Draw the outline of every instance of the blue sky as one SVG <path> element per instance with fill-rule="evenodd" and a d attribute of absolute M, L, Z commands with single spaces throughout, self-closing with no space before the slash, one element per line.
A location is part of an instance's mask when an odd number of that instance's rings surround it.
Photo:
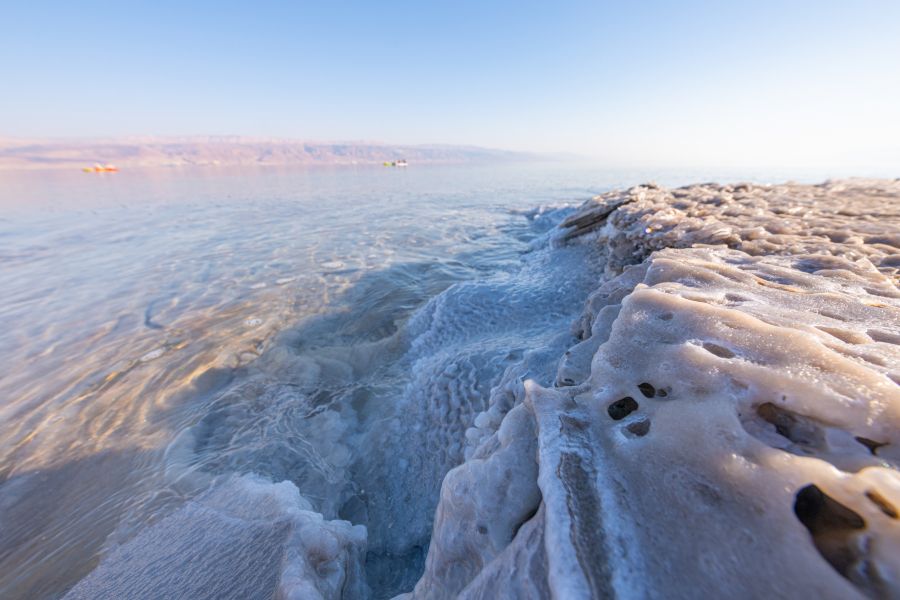
<path fill-rule="evenodd" d="M 523 150 L 579 153 L 620 165 L 900 166 L 900 2 L 765 1 L 749 2 L 360 2 L 34 2 L 5 4 L 0 24 L 0 136 L 27 137 L 212 134 L 260 135 L 321 140 L 377 140 L 396 143 L 462 143 Z"/>

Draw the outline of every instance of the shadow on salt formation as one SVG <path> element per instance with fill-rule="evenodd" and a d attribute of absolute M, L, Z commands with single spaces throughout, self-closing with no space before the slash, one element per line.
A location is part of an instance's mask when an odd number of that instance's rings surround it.
<path fill-rule="evenodd" d="M 815 484 L 809 484 L 797 491 L 793 512 L 809 532 L 816 548 L 827 562 L 839 573 L 872 598 L 891 597 L 890 574 L 880 571 L 869 533 L 870 525 L 859 513 L 830 496 Z M 865 498 L 884 516 L 892 520 L 898 519 L 898 510 L 875 489 L 867 489 L 864 493 Z"/>
<path fill-rule="evenodd" d="M 856 435 L 839 426 L 829 425 L 818 420 L 788 409 L 773 402 L 762 402 L 754 407 L 752 415 L 743 417 L 741 422 L 746 431 L 761 441 L 773 447 L 801 456 L 809 456 L 822 459 L 845 471 L 855 472 L 870 466 L 898 466 L 898 462 L 887 452 L 879 456 L 879 449 L 891 446 L 888 442 L 875 441 L 860 435 Z"/>

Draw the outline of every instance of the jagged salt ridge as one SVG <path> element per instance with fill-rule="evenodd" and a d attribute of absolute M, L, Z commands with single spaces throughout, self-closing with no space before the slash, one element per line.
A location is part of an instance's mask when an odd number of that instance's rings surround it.
<path fill-rule="evenodd" d="M 651 185 L 602 195 L 586 203 L 559 228 L 556 244 L 593 244 L 603 249 L 607 277 L 588 300 L 574 331 L 581 341 L 561 358 L 555 388 L 544 388 L 509 371 L 468 433 L 467 461 L 449 473 L 443 483 L 424 574 L 410 598 L 765 597 L 900 597 L 900 330 L 900 181 L 850 180 L 813 186 L 697 185 L 671 190 Z"/>

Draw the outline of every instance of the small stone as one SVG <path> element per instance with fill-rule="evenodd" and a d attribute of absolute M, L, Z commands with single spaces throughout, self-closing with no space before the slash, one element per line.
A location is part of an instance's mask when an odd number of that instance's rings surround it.
<path fill-rule="evenodd" d="M 654 386 L 649 383 L 645 382 L 639 384 L 638 387 L 642 394 L 647 398 L 652 398 L 656 394 L 656 390 Z"/>

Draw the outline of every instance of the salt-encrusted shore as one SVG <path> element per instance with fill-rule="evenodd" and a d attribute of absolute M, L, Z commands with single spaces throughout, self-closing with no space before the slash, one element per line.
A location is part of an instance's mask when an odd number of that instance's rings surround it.
<path fill-rule="evenodd" d="M 322 365 L 284 349 L 258 358 L 259 372 L 314 390 L 317 369 L 342 367 L 348 384 L 378 360 L 394 361 L 412 375 L 401 391 L 390 387 L 385 403 L 374 405 L 378 426 L 366 427 L 353 406 L 301 418 L 335 464 L 352 465 L 354 486 L 310 479 L 297 486 L 283 476 L 229 473 L 175 511 L 108 550 L 96 569 L 67 592 L 67 599 L 178 597 L 382 598 L 417 585 L 405 598 L 885 598 L 900 597 L 900 208 L 900 180 L 848 180 L 814 185 L 697 185 L 669 190 L 651 184 L 600 195 L 576 209 L 536 211 L 529 216 L 542 232 L 521 259 L 521 270 L 455 284 L 433 297 L 388 338 L 331 351 Z M 237 395 L 208 423 L 185 429 L 166 451 L 174 477 L 190 477 L 178 465 L 191 463 L 197 445 L 231 437 L 249 410 Z M 278 463 L 282 445 L 262 460 Z M 431 530 L 423 574 L 421 558 Z"/>
<path fill-rule="evenodd" d="M 557 245 L 590 244 L 602 248 L 607 276 L 589 298 L 574 329 L 580 341 L 561 357 L 555 388 L 544 388 L 508 373 L 468 432 L 467 461 L 445 476 L 424 574 L 411 598 L 695 598 L 900 597 L 900 289 L 900 180 L 847 180 L 814 185 L 696 185 L 670 190 L 650 184 L 595 197 L 563 222 L 554 236 Z"/>

